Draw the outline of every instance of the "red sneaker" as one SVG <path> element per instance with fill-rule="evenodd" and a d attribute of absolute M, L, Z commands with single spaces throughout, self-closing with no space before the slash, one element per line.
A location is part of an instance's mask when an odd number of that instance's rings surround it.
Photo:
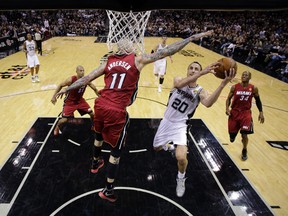
<path fill-rule="evenodd" d="M 104 160 L 102 159 L 97 159 L 99 160 L 94 160 L 92 161 L 91 170 L 90 168 L 91 173 L 97 173 L 101 167 L 102 168 L 104 165 Z"/>
<path fill-rule="evenodd" d="M 105 199 L 111 202 L 115 202 L 117 199 L 117 198 L 114 193 L 114 189 L 109 190 L 105 187 L 102 191 L 97 194 L 103 199 Z"/>

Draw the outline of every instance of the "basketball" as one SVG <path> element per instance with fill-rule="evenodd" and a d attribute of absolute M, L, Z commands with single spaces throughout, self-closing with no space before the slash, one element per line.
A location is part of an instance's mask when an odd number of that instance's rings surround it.
<path fill-rule="evenodd" d="M 237 71 L 237 65 L 236 61 L 231 58 L 225 57 L 226 58 L 222 58 L 218 60 L 219 64 L 219 68 L 218 66 L 215 70 L 214 68 L 215 73 L 216 71 L 215 76 L 221 79 L 225 79 L 225 72 L 226 70 L 228 76 L 229 74 L 230 68 L 234 68 L 235 70 L 235 74 Z"/>

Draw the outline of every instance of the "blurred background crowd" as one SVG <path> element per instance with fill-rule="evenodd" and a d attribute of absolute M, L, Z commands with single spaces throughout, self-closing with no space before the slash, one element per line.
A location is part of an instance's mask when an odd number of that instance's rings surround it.
<path fill-rule="evenodd" d="M 195 33 L 213 29 L 215 33 L 213 37 L 207 38 L 203 38 L 195 43 L 206 48 L 226 56 L 234 58 L 235 60 L 288 83 L 288 39 L 288 10 L 266 11 L 236 11 L 190 10 L 153 10 L 151 14 L 146 27 L 145 36 L 159 37 L 163 35 L 170 37 L 180 37 L 185 38 Z M 109 29 L 109 21 L 105 10 L 62 10 L 46 10 L 0 11 L 0 58 L 4 57 L 20 50 L 25 39 L 27 32 L 35 33 L 40 30 L 43 41 L 56 36 L 88 36 L 103 37 L 107 36 Z"/>

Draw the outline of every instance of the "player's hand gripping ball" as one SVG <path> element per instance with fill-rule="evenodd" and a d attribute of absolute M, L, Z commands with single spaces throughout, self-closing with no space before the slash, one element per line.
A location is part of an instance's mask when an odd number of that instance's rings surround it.
<path fill-rule="evenodd" d="M 230 69 L 230 68 L 234 68 L 235 72 L 236 75 L 237 71 L 237 65 L 236 61 L 231 58 L 225 57 L 226 58 L 222 58 L 218 60 L 219 63 L 219 67 L 218 67 L 214 69 L 215 73 L 215 76 L 221 79 L 225 79 L 225 71 L 227 72 L 227 76 L 229 75 Z"/>

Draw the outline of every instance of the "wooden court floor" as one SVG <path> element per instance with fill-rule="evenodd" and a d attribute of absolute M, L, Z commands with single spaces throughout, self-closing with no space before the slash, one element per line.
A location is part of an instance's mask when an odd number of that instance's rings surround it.
<path fill-rule="evenodd" d="M 0 168 L 4 164 L 33 123 L 39 117 L 58 117 L 62 107 L 62 99 L 54 106 L 50 101 L 57 84 L 75 73 L 76 65 L 83 65 L 87 73 L 99 65 L 99 59 L 108 51 L 105 43 L 94 43 L 95 37 L 56 37 L 44 42 L 44 56 L 39 56 L 40 64 L 40 83 L 32 83 L 30 75 L 25 68 L 26 63 L 24 53 L 19 52 L 0 60 L 1 83 L 0 100 L 1 129 L 0 144 Z M 231 158 L 243 172 L 246 177 L 269 205 L 273 207 L 274 215 L 288 215 L 288 176 L 287 172 L 288 156 L 287 150 L 272 147 L 266 141 L 288 141 L 288 114 L 288 85 L 276 79 L 238 63 L 238 74 L 232 84 L 238 81 L 242 71 L 249 70 L 253 73 L 251 82 L 258 87 L 264 109 L 265 123 L 260 125 L 257 121 L 258 111 L 254 104 L 252 108 L 255 130 L 255 134 L 249 136 L 248 160 L 244 162 L 240 159 L 242 145 L 239 135 L 232 145 L 229 141 L 227 130 L 227 118 L 225 114 L 225 102 L 229 89 L 229 85 L 225 88 L 214 106 L 208 109 L 200 105 L 194 117 L 202 119 L 217 138 Z M 153 64 L 148 65 L 143 69 L 139 84 L 138 98 L 132 106 L 128 108 L 131 118 L 161 118 L 165 110 L 165 106 L 174 76 L 186 76 L 186 68 L 191 61 L 199 61 L 204 67 L 209 64 L 218 60 L 221 55 L 191 43 L 180 52 L 173 56 L 173 64 L 168 59 L 168 67 L 163 86 L 162 94 L 157 92 L 157 83 L 153 75 Z M 220 80 L 209 74 L 199 79 L 199 83 L 211 93 L 220 84 Z M 145 38 L 145 46 L 148 53 L 159 42 L 159 38 Z M 92 107 L 95 96 L 92 90 L 87 88 L 84 96 Z M 92 82 L 99 88 L 103 87 L 103 79 L 101 78 Z M 168 38 L 167 44 L 171 43 L 178 39 Z"/>

